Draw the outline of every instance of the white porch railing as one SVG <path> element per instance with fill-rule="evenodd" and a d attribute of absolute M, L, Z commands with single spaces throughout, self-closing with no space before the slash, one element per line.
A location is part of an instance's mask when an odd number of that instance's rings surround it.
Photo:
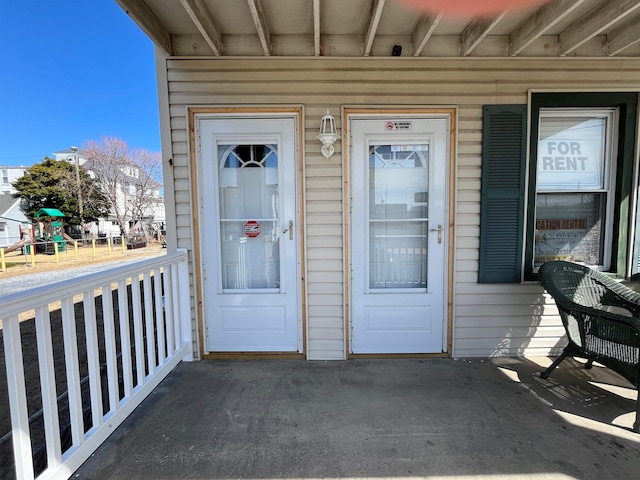
<path fill-rule="evenodd" d="M 12 444 L 16 479 L 66 479 L 87 459 L 181 360 L 192 361 L 192 353 L 187 252 L 180 251 L 147 260 L 0 298 L 0 305 L 11 432 L 0 431 L 10 452 Z M 28 339 L 27 322 L 32 322 L 34 339 Z"/>

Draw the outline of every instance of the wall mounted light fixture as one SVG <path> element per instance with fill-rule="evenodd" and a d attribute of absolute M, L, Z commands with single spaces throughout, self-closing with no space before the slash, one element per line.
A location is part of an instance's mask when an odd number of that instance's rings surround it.
<path fill-rule="evenodd" d="M 321 153 L 327 159 L 333 155 L 335 150 L 333 144 L 341 137 L 337 134 L 334 117 L 330 115 L 327 109 L 327 113 L 322 117 L 319 135 L 316 138 L 322 142 Z"/>

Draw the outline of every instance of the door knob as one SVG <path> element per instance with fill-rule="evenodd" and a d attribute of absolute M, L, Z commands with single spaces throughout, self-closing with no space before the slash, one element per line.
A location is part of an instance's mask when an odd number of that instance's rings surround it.
<path fill-rule="evenodd" d="M 293 222 L 294 221 L 290 220 L 288 226 L 283 230 L 282 234 L 289 232 L 289 239 L 292 240 L 293 240 Z"/>
<path fill-rule="evenodd" d="M 431 229 L 430 231 L 437 231 L 438 233 L 438 244 L 441 244 L 442 242 L 442 234 L 443 228 L 441 224 L 438 224 L 438 227 L 436 228 Z"/>

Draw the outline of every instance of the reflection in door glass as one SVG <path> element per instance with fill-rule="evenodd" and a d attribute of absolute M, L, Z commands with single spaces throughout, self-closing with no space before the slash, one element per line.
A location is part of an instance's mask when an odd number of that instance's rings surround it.
<path fill-rule="evenodd" d="M 369 156 L 369 288 L 374 289 L 427 288 L 428 178 L 428 165 L 429 145 L 421 145 L 379 145 L 370 147 Z"/>
<path fill-rule="evenodd" d="M 219 178 L 222 279 L 223 289 L 276 289 L 280 287 L 279 199 L 278 192 L 278 158 L 276 145 L 219 145 Z"/>

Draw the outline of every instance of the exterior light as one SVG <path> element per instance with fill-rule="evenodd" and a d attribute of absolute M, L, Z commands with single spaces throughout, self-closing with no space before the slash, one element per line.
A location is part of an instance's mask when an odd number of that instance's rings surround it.
<path fill-rule="evenodd" d="M 319 135 L 316 138 L 322 142 L 321 153 L 327 159 L 331 157 L 334 153 L 333 143 L 341 137 L 337 134 L 334 117 L 330 115 L 327 109 L 327 114 L 322 117 Z"/>

